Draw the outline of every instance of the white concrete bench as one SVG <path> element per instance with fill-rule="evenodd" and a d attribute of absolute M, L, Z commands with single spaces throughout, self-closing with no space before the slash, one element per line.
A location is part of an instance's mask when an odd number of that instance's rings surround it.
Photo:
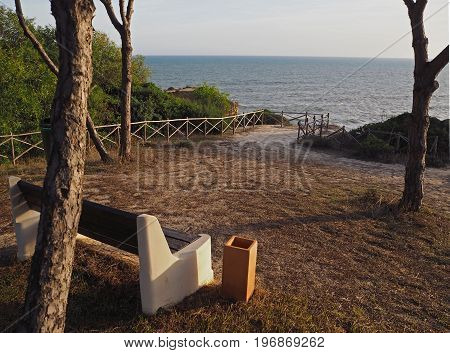
<path fill-rule="evenodd" d="M 159 308 L 175 304 L 196 291 L 202 286 L 213 280 L 213 274 L 211 262 L 211 241 L 209 235 L 190 235 L 167 228 L 161 227 L 156 217 L 144 214 L 138 215 L 98 204 L 87 200 L 83 200 L 82 212 L 77 233 L 116 247 L 139 256 L 140 270 L 139 274 L 142 309 L 145 314 L 154 314 Z M 9 182 L 12 213 L 18 249 L 17 257 L 21 261 L 28 259 L 33 255 L 35 246 L 40 213 L 42 188 L 24 181 L 16 177 L 9 177 Z"/>

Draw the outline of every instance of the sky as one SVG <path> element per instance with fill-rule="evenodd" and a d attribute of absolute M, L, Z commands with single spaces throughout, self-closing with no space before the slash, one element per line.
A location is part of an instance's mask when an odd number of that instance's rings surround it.
<path fill-rule="evenodd" d="M 132 38 L 134 54 L 151 55 L 231 55 L 373 57 L 382 53 L 380 57 L 401 58 L 412 58 L 410 25 L 406 7 L 402 0 L 191 0 L 135 0 L 135 10 L 132 21 Z M 430 58 L 438 54 L 449 42 L 448 0 L 429 0 L 425 15 L 426 32 L 429 39 L 429 48 Z M 36 22 L 41 25 L 54 24 L 49 0 L 22 0 L 22 5 L 25 16 L 35 18 Z M 100 1 L 95 0 L 97 10 L 93 25 L 96 29 L 107 33 L 119 44 L 119 35 L 110 22 L 103 5 Z M 14 0 L 0 0 L 0 3 L 14 9 Z M 111 0 L 117 5 L 119 0 Z"/>

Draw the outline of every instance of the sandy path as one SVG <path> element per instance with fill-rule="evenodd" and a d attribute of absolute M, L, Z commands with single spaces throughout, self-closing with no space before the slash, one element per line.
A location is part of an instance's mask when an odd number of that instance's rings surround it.
<path fill-rule="evenodd" d="M 365 180 L 373 179 L 384 180 L 387 187 L 403 183 L 404 171 L 404 166 L 400 164 L 389 164 L 367 161 L 346 157 L 337 152 L 327 151 L 323 151 L 316 149 L 310 149 L 307 154 L 304 160 L 306 170 L 313 165 L 329 166 L 336 170 L 340 177 L 347 178 L 364 183 Z M 271 126 L 263 126 L 254 131 L 238 134 L 232 137 L 231 141 L 237 143 L 236 150 L 241 144 L 252 143 L 260 144 L 267 150 L 280 146 L 284 146 L 288 149 L 298 149 L 298 145 L 295 144 L 297 137 L 297 132 L 296 128 L 288 127 L 283 128 Z M 425 175 L 425 197 L 426 201 L 432 199 L 436 205 L 446 212 L 450 212 L 450 167 L 445 168 L 427 168 Z"/>

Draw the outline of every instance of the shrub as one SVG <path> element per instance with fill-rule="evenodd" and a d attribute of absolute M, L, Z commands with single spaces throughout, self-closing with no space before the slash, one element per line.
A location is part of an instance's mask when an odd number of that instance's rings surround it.
<path fill-rule="evenodd" d="M 395 133 L 400 134 L 407 138 L 410 124 L 411 113 L 405 113 L 390 118 L 383 122 L 368 124 L 350 131 L 350 134 L 361 142 L 363 146 L 357 149 L 358 153 L 362 154 L 366 157 L 377 159 L 382 156 L 384 160 L 388 153 L 392 153 L 392 147 L 389 147 L 389 141 L 394 144 L 395 138 L 390 139 L 390 134 Z M 428 132 L 427 144 L 429 151 L 437 137 L 437 152 L 432 154 L 427 154 L 426 159 L 427 166 L 442 167 L 449 163 L 449 119 L 441 120 L 430 116 L 430 124 Z M 395 158 L 388 158 L 392 161 L 398 161 L 406 157 L 408 148 L 407 143 L 402 140 L 399 149 L 399 155 Z M 368 131 L 372 131 L 372 135 L 376 135 L 377 142 L 372 138 L 366 142 Z M 376 152 L 377 148 L 382 149 Z M 383 145 L 380 141 L 384 141 Z"/>
<path fill-rule="evenodd" d="M 369 134 L 361 143 L 359 147 L 359 152 L 362 156 L 372 158 L 376 158 L 383 157 L 394 152 L 394 148 L 383 140 L 371 134 Z"/>
<path fill-rule="evenodd" d="M 266 109 L 265 111 L 264 109 L 264 120 L 265 124 L 270 125 L 278 125 L 280 124 L 282 119 L 283 119 L 283 124 L 286 125 L 291 125 L 291 123 L 285 118 L 280 114 L 272 112 L 272 111 Z"/>
<path fill-rule="evenodd" d="M 153 83 L 147 83 L 133 89 L 132 109 L 132 118 L 136 121 L 144 119 L 144 118 L 158 120 L 169 119 L 200 118 L 214 118 L 223 117 L 231 107 L 226 94 L 219 91 L 216 87 L 204 85 L 194 90 L 191 98 L 184 98 L 178 97 L 164 91 Z"/>
<path fill-rule="evenodd" d="M 228 94 L 221 92 L 217 87 L 208 85 L 205 83 L 199 87 L 194 90 L 193 101 L 199 104 L 199 105 L 203 111 L 203 116 L 210 118 L 217 118 L 222 117 L 229 112 L 231 108 L 231 103 Z"/>

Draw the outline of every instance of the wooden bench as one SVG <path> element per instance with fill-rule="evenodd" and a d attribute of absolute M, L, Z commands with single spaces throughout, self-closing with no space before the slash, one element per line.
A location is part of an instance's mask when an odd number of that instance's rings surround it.
<path fill-rule="evenodd" d="M 155 313 L 159 307 L 175 304 L 214 278 L 211 266 L 211 244 L 209 235 L 191 235 L 168 228 L 160 226 L 156 217 L 148 215 L 139 215 L 103 205 L 87 200 L 83 200 L 78 232 L 80 234 L 139 256 L 140 266 L 140 286 L 143 311 L 149 314 Z M 25 260 L 31 257 L 34 251 L 40 214 L 42 194 L 42 187 L 27 182 L 15 177 L 10 177 L 9 180 L 13 219 L 18 249 L 18 260 Z"/>
<path fill-rule="evenodd" d="M 78 233 L 101 242 L 121 249 L 134 254 L 138 255 L 137 226 L 137 220 L 138 214 L 128 212 L 83 199 L 82 208 L 82 212 L 79 224 Z M 163 232 L 172 253 L 180 250 L 201 237 L 197 235 L 191 235 L 168 228 L 162 227 Z M 42 187 L 27 182 L 20 179 L 17 184 L 27 203 L 30 209 L 40 212 L 41 207 Z"/>

